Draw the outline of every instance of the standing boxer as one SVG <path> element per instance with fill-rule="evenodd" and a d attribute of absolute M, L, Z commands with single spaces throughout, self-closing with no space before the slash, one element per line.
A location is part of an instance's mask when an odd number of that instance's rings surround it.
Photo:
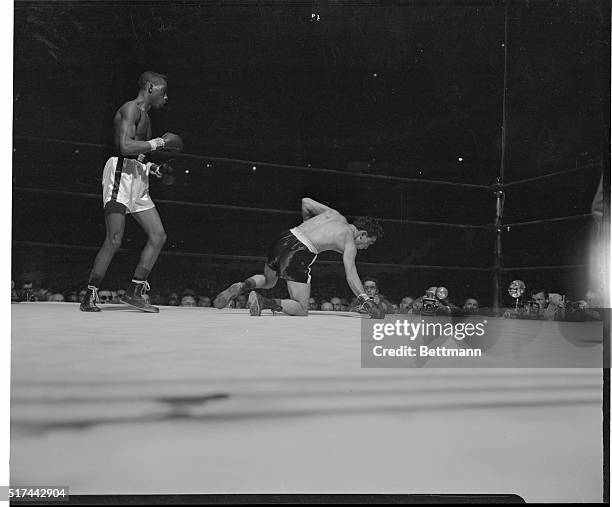
<path fill-rule="evenodd" d="M 254 275 L 243 282 L 235 283 L 216 297 L 214 304 L 216 308 L 224 308 L 241 293 L 252 291 L 249 296 L 249 307 L 251 315 L 259 316 L 264 308 L 292 315 L 308 315 L 310 293 L 311 267 L 320 252 L 327 251 L 334 251 L 342 254 L 346 277 L 349 286 L 357 297 L 361 308 L 375 318 L 384 318 L 384 311 L 366 293 L 356 270 L 355 261 L 357 250 L 366 249 L 384 234 L 382 228 L 375 219 L 368 217 L 357 217 L 350 225 L 344 216 L 334 209 L 306 197 L 302 201 L 302 224 L 281 234 L 269 250 L 263 274 Z M 268 289 L 274 287 L 279 277 L 286 279 L 290 299 L 267 299 L 252 289 Z"/>
<path fill-rule="evenodd" d="M 142 252 L 130 286 L 120 301 L 145 312 L 157 313 L 159 309 L 149 304 L 142 296 L 150 288 L 147 279 L 166 240 L 166 234 L 155 206 L 149 195 L 149 174 L 165 179 L 171 178 L 172 169 L 166 164 L 158 165 L 146 161 L 145 154 L 161 149 L 175 151 L 182 150 L 182 139 L 175 134 L 167 133 L 160 138 L 153 139 L 149 111 L 163 108 L 168 99 L 166 76 L 147 70 L 138 79 L 139 92 L 136 98 L 123 104 L 116 113 L 114 119 L 114 141 L 115 155 L 108 159 L 104 169 L 102 182 L 106 237 L 96 257 L 89 278 L 87 290 L 80 304 L 80 311 L 97 312 L 102 310 L 96 305 L 98 288 L 114 255 L 120 247 L 124 231 L 126 213 L 130 213 L 146 233 L 147 242 Z"/>

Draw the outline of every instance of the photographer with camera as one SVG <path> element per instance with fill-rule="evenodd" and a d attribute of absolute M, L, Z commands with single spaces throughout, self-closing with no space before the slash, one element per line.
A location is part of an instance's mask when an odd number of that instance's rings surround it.
<path fill-rule="evenodd" d="M 568 301 L 565 295 L 557 293 L 550 293 L 545 289 L 541 288 L 537 288 L 531 291 L 531 296 L 527 301 L 521 302 L 520 297 L 525 290 L 524 282 L 515 279 L 510 286 L 508 291 L 517 301 L 515 308 L 506 310 L 502 317 L 506 318 L 525 319 L 556 321 L 568 321 L 579 322 L 596 318 L 593 314 L 588 312 L 588 306 L 587 302 L 583 300 L 575 301 Z"/>
<path fill-rule="evenodd" d="M 412 314 L 429 315 L 456 315 L 461 314 L 461 309 L 452 303 L 450 302 L 447 288 L 442 286 L 433 286 L 428 288 L 424 296 L 416 299 L 412 306 Z"/>
<path fill-rule="evenodd" d="M 537 318 L 544 320 L 564 320 L 565 316 L 565 301 L 563 295 L 556 293 L 550 293 L 544 289 L 541 288 L 532 290 L 530 304 L 534 307 L 536 303 L 538 307 L 533 309 L 537 312 Z"/>
<path fill-rule="evenodd" d="M 517 306 L 512 309 L 508 309 L 503 315 L 504 318 L 542 320 L 553 320 L 551 313 L 554 318 L 554 314 L 558 308 L 559 300 L 553 296 L 553 306 L 547 311 L 549 303 L 549 295 L 548 291 L 542 288 L 537 288 L 532 291 L 529 299 L 523 303 L 518 299 L 522 293 L 512 296 L 517 298 Z M 524 284 L 523 282 L 522 291 L 526 290 Z M 556 293 L 554 296 L 558 296 Z"/>

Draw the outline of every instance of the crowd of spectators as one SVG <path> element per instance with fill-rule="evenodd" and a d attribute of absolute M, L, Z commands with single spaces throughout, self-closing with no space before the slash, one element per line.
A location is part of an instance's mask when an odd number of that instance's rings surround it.
<path fill-rule="evenodd" d="M 592 290 L 587 291 L 582 299 L 571 301 L 561 294 L 550 292 L 543 288 L 535 288 L 530 291 L 530 296 L 523 301 L 518 301 L 514 308 L 507 309 L 503 314 L 504 318 L 530 319 L 543 320 L 570 321 L 601 320 L 602 316 L 603 300 L 597 292 Z"/>
<path fill-rule="evenodd" d="M 468 297 L 462 300 L 453 299 L 445 287 L 433 286 L 424 289 L 422 294 L 405 295 L 396 301 L 382 292 L 379 279 L 365 275 L 362 280 L 366 294 L 382 307 L 386 314 L 405 314 L 462 316 L 473 315 L 493 316 L 498 315 L 507 318 L 580 321 L 585 320 L 600 319 L 603 303 L 599 294 L 595 291 L 590 290 L 580 299 L 570 301 L 566 296 L 539 288 L 532 289 L 516 301 L 508 297 L 506 308 L 494 312 L 489 308 L 483 308 L 476 297 Z M 151 304 L 163 306 L 201 307 L 211 307 L 215 296 L 219 289 L 214 284 L 208 283 L 203 290 L 196 288 L 168 289 L 161 291 L 153 291 L 146 295 Z M 309 311 L 329 311 L 334 312 L 361 311 L 356 297 L 349 298 L 345 287 L 339 288 L 336 280 L 332 279 L 331 283 L 314 285 L 309 303 Z M 12 281 L 12 298 L 13 302 L 32 301 L 65 302 L 79 302 L 86 290 L 42 288 L 30 282 L 22 283 L 18 288 Z M 98 293 L 100 304 L 118 304 L 125 290 L 119 289 L 102 288 Z M 246 309 L 248 304 L 247 295 L 241 295 L 229 305 L 233 309 Z M 286 287 L 278 286 L 266 292 L 269 297 L 287 297 Z"/>
<path fill-rule="evenodd" d="M 12 302 L 35 302 L 39 301 L 50 302 L 80 302 L 85 293 L 85 289 L 78 290 L 62 290 L 39 288 L 30 283 L 24 283 L 19 290 L 15 288 L 14 282 L 12 282 Z M 152 292 L 143 296 L 155 305 L 194 307 L 212 307 L 212 297 L 204 294 L 199 295 L 192 289 L 186 288 L 180 291 L 170 291 L 166 293 Z M 112 290 L 104 288 L 98 291 L 99 304 L 120 304 L 120 298 L 125 294 L 125 289 Z M 246 297 L 241 297 L 236 303 L 244 306 L 234 306 L 240 308 L 246 308 Z"/>

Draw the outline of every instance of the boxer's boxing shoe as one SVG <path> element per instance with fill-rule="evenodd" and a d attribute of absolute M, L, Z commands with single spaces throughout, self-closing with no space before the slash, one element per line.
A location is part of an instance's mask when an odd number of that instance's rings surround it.
<path fill-rule="evenodd" d="M 132 280 L 132 284 L 124 296 L 120 298 L 121 302 L 141 311 L 149 313 L 159 313 L 159 309 L 147 302 L 143 296 L 150 288 L 150 287 L 147 281 L 138 281 Z"/>
<path fill-rule="evenodd" d="M 97 292 L 97 288 L 94 286 L 89 286 L 88 284 L 87 290 L 80 304 L 80 310 L 86 312 L 100 312 L 102 309 L 95 305 L 98 300 Z"/>
<path fill-rule="evenodd" d="M 251 291 L 248 298 L 248 303 L 249 311 L 251 316 L 261 316 L 262 307 L 259 294 L 255 291 Z"/>
<path fill-rule="evenodd" d="M 270 309 L 273 313 L 282 311 L 282 306 L 274 299 L 265 298 L 259 294 L 255 291 L 251 291 L 248 300 L 249 312 L 251 316 L 260 316 L 263 309 Z"/>
<path fill-rule="evenodd" d="M 243 285 L 244 284 L 240 282 L 238 282 L 233 284 L 229 287 L 217 295 L 213 303 L 214 307 L 218 309 L 224 308 L 234 299 L 241 293 Z"/>

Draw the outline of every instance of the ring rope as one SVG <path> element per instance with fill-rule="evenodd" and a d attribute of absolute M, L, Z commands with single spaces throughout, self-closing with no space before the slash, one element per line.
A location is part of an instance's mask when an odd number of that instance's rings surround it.
<path fill-rule="evenodd" d="M 262 167 L 275 168 L 314 172 L 356 177 L 368 178 L 410 183 L 416 183 L 480 189 L 485 190 L 490 190 L 490 186 L 486 185 L 447 181 L 404 177 L 376 174 L 366 174 L 330 169 L 287 165 L 275 163 L 228 158 L 206 156 L 186 153 L 175 153 L 173 152 L 166 155 L 176 158 L 215 162 L 237 163 Z M 39 141 L 90 147 L 103 148 L 112 153 L 113 147 L 108 145 L 94 143 L 80 142 L 58 139 L 44 138 L 35 136 L 15 135 L 15 139 Z M 162 151 L 161 154 L 167 154 Z"/>
<path fill-rule="evenodd" d="M 356 261 L 357 265 L 380 267 L 398 267 L 408 269 L 459 270 L 482 271 L 490 271 L 491 268 L 464 266 L 447 266 L 391 263 L 365 262 Z M 250 256 L 227 254 L 221 254 L 203 253 L 163 250 L 159 255 L 170 256 L 200 258 L 209 258 L 231 260 L 265 261 L 266 258 L 261 256 Z M 80 245 L 58 243 L 38 242 L 28 241 L 13 241 L 13 245 L 30 247 L 51 248 L 61 248 L 97 251 L 100 246 Z M 317 261 L 318 264 L 343 264 L 343 262 L 338 260 L 326 260 L 322 259 Z M 119 253 L 133 253 L 128 249 L 120 248 Z"/>
<path fill-rule="evenodd" d="M 538 176 L 514 181 L 507 183 L 502 184 L 502 187 L 506 188 L 526 183 L 540 180 L 560 175 L 569 174 L 574 172 L 583 171 L 590 169 L 597 168 L 602 168 L 601 163 L 593 163 L 586 165 L 560 171 L 543 175 Z"/>
<path fill-rule="evenodd" d="M 558 217 L 541 219 L 532 221 L 512 223 L 502 224 L 502 227 L 513 227 L 546 223 L 574 220 L 579 219 L 592 218 L 592 213 L 585 213 L 583 214 L 573 215 L 562 217 Z"/>
<path fill-rule="evenodd" d="M 301 212 L 286 210 L 252 207 L 222 204 L 203 203 L 169 200 L 155 199 L 156 203 L 164 204 L 222 209 L 227 209 L 231 210 L 281 214 L 301 216 Z M 381 222 L 419 225 L 453 227 L 457 228 L 476 229 L 489 229 L 489 225 L 454 224 L 450 223 L 412 220 L 379 218 L 375 219 Z M 96 194 L 80 192 L 24 187 L 13 187 L 14 191 L 39 193 L 55 195 L 76 196 L 91 198 L 100 199 L 100 195 Z"/>
<path fill-rule="evenodd" d="M 573 264 L 569 265 L 557 265 L 549 266 L 551 265 L 543 266 L 529 266 L 507 267 L 502 267 L 501 270 L 504 271 L 521 271 L 544 270 L 567 269 L 584 268 L 588 267 L 588 264 Z"/>
<path fill-rule="evenodd" d="M 230 205 L 224 204 L 201 203 L 184 201 L 156 199 L 156 202 L 161 204 L 180 205 L 218 209 L 226 209 L 240 211 L 247 211 L 293 215 L 302 215 L 298 211 Z M 451 227 L 469 229 L 490 229 L 495 226 L 493 224 L 477 225 L 414 220 L 402 219 L 376 218 L 379 222 L 420 225 Z M 24 187 L 13 187 L 14 191 L 39 193 L 55 195 L 78 196 L 82 197 L 99 199 L 100 195 L 91 193 Z M 586 213 L 582 214 L 542 219 L 531 221 L 500 224 L 502 228 L 513 227 L 543 223 L 565 221 L 588 218 L 592 217 L 591 213 Z"/>

